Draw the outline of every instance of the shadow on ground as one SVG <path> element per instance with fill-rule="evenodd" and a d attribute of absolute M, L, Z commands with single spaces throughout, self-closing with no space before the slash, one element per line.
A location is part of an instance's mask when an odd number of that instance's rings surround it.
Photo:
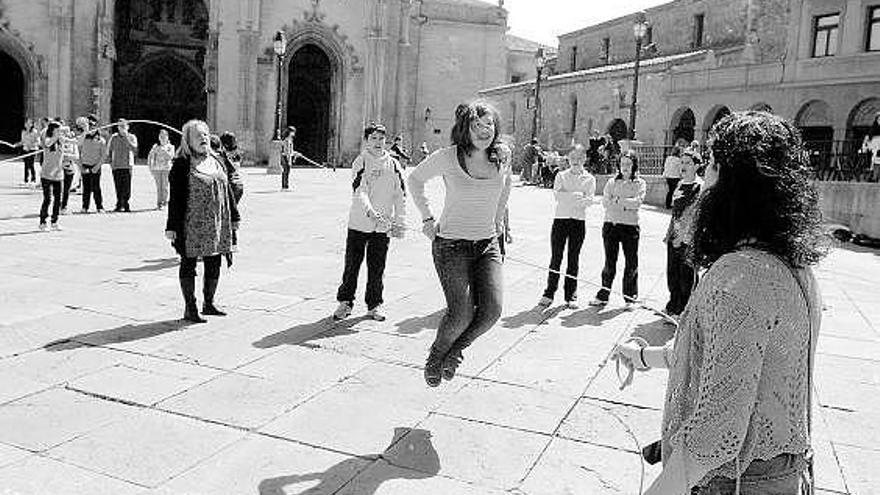
<path fill-rule="evenodd" d="M 507 316 L 501 318 L 501 326 L 504 328 L 516 329 L 525 326 L 534 326 L 540 324 L 549 319 L 553 318 L 563 310 L 565 306 L 559 306 L 552 308 L 546 308 L 538 305 L 513 315 Z"/>
<path fill-rule="evenodd" d="M 603 322 L 614 318 L 623 313 L 629 312 L 623 308 L 605 309 L 601 307 L 589 307 L 561 317 L 561 326 L 568 328 L 587 326 L 592 326 L 596 327 L 601 326 Z"/>
<path fill-rule="evenodd" d="M 158 271 L 178 266 L 179 264 L 179 257 L 172 257 L 170 258 L 166 258 L 143 260 L 143 265 L 131 268 L 124 268 L 119 271 L 123 272 L 147 272 Z"/>
<path fill-rule="evenodd" d="M 179 330 L 194 324 L 184 320 L 166 320 L 162 321 L 135 325 L 126 325 L 111 329 L 85 333 L 61 339 L 45 344 L 44 349 L 51 352 L 65 351 L 74 349 L 135 341 L 155 337 L 170 332 Z"/>
<path fill-rule="evenodd" d="M 358 330 L 351 328 L 359 323 L 368 319 L 365 315 L 336 322 L 330 317 L 325 317 L 313 322 L 300 324 L 273 334 L 266 336 L 259 340 L 252 343 L 253 347 L 264 349 L 276 347 L 282 345 L 308 345 L 309 342 L 332 337 L 356 334 Z"/>
<path fill-rule="evenodd" d="M 0 238 L 5 237 L 9 237 L 25 235 L 38 234 L 42 234 L 47 232 L 37 229 L 33 230 L 14 232 L 6 232 L 0 233 Z"/>
<path fill-rule="evenodd" d="M 402 334 L 409 335 L 416 334 L 426 330 L 432 330 L 437 329 L 442 318 L 445 313 L 445 310 L 437 310 L 439 311 L 423 316 L 417 316 L 406 319 L 396 323 L 397 332 Z"/>
<path fill-rule="evenodd" d="M 431 442 L 431 434 L 428 430 L 399 427 L 394 429 L 394 435 L 390 445 L 378 456 L 388 462 L 377 461 L 363 468 L 365 459 L 378 457 L 376 454 L 352 457 L 336 464 L 323 472 L 283 476 L 263 480 L 258 486 L 258 494 L 263 495 L 320 495 L 339 492 L 342 484 L 341 491 L 364 495 L 374 495 L 381 485 L 387 481 L 398 479 L 426 479 L 436 476 L 440 470 L 439 457 Z M 292 484 L 318 483 L 302 491 L 296 491 Z"/>

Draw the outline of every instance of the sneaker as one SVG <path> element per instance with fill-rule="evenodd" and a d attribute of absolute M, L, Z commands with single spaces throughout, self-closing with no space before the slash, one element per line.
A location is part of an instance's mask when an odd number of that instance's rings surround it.
<path fill-rule="evenodd" d="M 351 302 L 341 301 L 332 316 L 335 321 L 342 320 L 350 316 L 352 311 L 353 305 Z"/>
<path fill-rule="evenodd" d="M 565 302 L 568 309 L 572 309 L 572 310 L 580 308 L 577 299 L 572 299 Z"/>
<path fill-rule="evenodd" d="M 549 307 L 552 303 L 552 298 L 550 298 L 546 296 L 542 296 L 538 303 L 538 306 L 543 307 Z"/>
<path fill-rule="evenodd" d="M 97 210 L 96 208 L 96 213 L 102 214 L 107 212 L 106 211 L 106 210 L 102 208 L 98 208 Z"/>
<path fill-rule="evenodd" d="M 638 308 L 641 306 L 641 302 L 636 299 L 632 300 L 627 299 L 625 303 L 624 308 L 626 310 L 633 310 Z"/>
<path fill-rule="evenodd" d="M 67 208 L 63 208 L 60 210 L 60 214 L 62 215 L 66 215 L 68 214 L 68 210 Z"/>
<path fill-rule="evenodd" d="M 47 224 L 44 222 L 39 224 L 39 230 L 42 231 L 46 231 L 47 229 Z"/>
<path fill-rule="evenodd" d="M 596 298 L 588 302 L 589 306 L 605 306 L 609 303 L 607 302 L 609 301 Z"/>
<path fill-rule="evenodd" d="M 88 214 L 89 212 L 90 211 L 86 208 L 82 208 L 80 211 L 80 214 Z"/>
<path fill-rule="evenodd" d="M 370 318 L 376 321 L 385 321 L 387 316 L 384 309 L 382 305 L 380 304 L 369 310 L 367 314 Z"/>
<path fill-rule="evenodd" d="M 451 349 L 442 360 L 441 369 L 441 377 L 447 381 L 453 379 L 459 366 L 463 360 L 463 355 L 461 350 L 455 349 Z"/>
<path fill-rule="evenodd" d="M 52 224 L 51 222 L 51 230 L 56 231 L 60 231 L 61 229 L 57 222 L 53 222 Z"/>

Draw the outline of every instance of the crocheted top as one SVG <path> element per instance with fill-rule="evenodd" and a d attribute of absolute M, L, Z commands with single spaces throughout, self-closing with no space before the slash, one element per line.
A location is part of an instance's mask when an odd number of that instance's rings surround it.
<path fill-rule="evenodd" d="M 807 377 L 808 353 L 814 352 L 821 316 L 818 287 L 809 268 L 795 270 L 809 297 L 812 316 L 799 284 L 786 264 L 773 254 L 747 247 L 723 256 L 712 265 L 698 285 L 685 311 L 669 358 L 670 372 L 664 411 L 662 434 L 663 461 L 684 448 L 689 486 L 700 486 L 717 476 L 735 479 L 754 460 L 768 460 L 782 453 L 801 454 L 809 450 Z M 705 475 L 693 480 L 696 473 Z"/>

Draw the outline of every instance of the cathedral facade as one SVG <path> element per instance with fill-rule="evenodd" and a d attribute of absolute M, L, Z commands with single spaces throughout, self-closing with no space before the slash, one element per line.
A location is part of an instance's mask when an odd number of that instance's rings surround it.
<path fill-rule="evenodd" d="M 507 78 L 506 12 L 501 6 L 477 0 L 0 0 L 0 90 L 6 100 L 0 104 L 0 140 L 15 141 L 25 118 L 54 117 L 70 118 L 94 112 L 104 123 L 117 118 L 158 120 L 179 128 L 188 118 L 204 118 L 215 131 L 233 130 L 250 160 L 265 161 L 277 127 L 296 126 L 298 149 L 317 162 L 343 164 L 358 152 L 364 122 L 381 121 L 412 148 L 425 141 L 432 149 L 446 143 L 456 103 L 475 97 L 479 89 L 503 84 Z M 159 129 L 142 125 L 132 127 L 145 143 L 152 143 Z M 284 34 L 283 56 L 277 55 L 272 42 L 280 31 Z"/>

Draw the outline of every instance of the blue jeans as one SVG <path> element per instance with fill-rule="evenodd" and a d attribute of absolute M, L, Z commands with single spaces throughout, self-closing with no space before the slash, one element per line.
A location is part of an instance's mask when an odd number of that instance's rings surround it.
<path fill-rule="evenodd" d="M 742 474 L 740 481 L 740 495 L 800 495 L 806 492 L 806 463 L 802 455 L 782 454 L 766 461 L 758 460 L 752 462 Z M 736 491 L 736 480 L 720 477 L 714 477 L 706 486 L 692 489 L 691 495 L 734 495 Z"/>
<path fill-rule="evenodd" d="M 433 242 L 432 251 L 435 268 L 438 274 L 447 304 L 447 309 L 439 325 L 436 337 L 432 347 L 435 355 L 444 356 L 454 348 L 459 351 L 467 347 L 495 324 L 501 315 L 503 278 L 502 269 L 502 258 L 497 238 L 474 241 L 458 239 L 447 239 L 437 236 Z"/>

